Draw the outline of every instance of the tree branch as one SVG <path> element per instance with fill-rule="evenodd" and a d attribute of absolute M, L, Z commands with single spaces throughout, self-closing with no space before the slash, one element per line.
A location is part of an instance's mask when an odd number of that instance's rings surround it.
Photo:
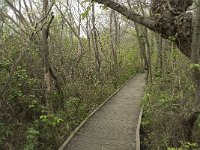
<path fill-rule="evenodd" d="M 131 10 L 130 10 L 126 7 L 118 3 L 113 0 L 91 0 L 91 2 L 96 2 L 100 4 L 102 4 L 116 11 L 124 16 L 130 20 L 134 21 L 134 22 L 144 26 L 148 28 L 149 29 L 161 34 L 162 38 L 169 39 L 173 37 L 174 41 L 174 42 L 182 53 L 188 58 L 191 59 L 191 52 L 192 30 L 192 17 L 191 13 L 186 13 L 187 9 L 184 9 L 184 10 L 181 14 L 177 16 L 172 13 L 167 9 L 162 12 L 163 15 L 157 16 L 153 16 L 150 18 L 143 16 L 140 15 Z M 192 3 L 188 3 L 188 9 L 191 4 Z"/>
<path fill-rule="evenodd" d="M 118 12 L 124 16 L 128 19 L 133 21 L 146 27 L 150 29 L 150 30 L 154 30 L 155 32 L 155 27 L 156 21 L 150 19 L 146 17 L 144 17 L 130 10 L 126 7 L 118 3 L 113 1 L 114 0 L 92 0 L 92 2 L 96 2 L 100 4 L 102 4 Z"/>
<path fill-rule="evenodd" d="M 25 26 L 25 27 L 29 27 L 29 25 L 27 21 L 20 11 L 8 0 L 5 0 L 5 1 L 8 5 L 13 11 L 14 13 L 18 18 Z"/>

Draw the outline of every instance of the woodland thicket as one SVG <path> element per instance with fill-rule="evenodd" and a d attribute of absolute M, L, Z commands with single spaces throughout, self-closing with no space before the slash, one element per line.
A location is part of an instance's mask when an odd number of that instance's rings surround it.
<path fill-rule="evenodd" d="M 144 112 L 141 133 L 142 137 L 144 137 L 142 142 L 143 149 L 167 149 L 172 150 L 177 149 L 181 150 L 184 149 L 199 149 L 199 129 L 200 99 L 200 39 L 199 35 L 200 27 L 200 13 L 199 0 L 153 0 L 149 1 L 145 0 L 134 1 L 94 0 L 96 2 L 104 5 L 116 11 L 135 23 L 135 29 L 137 33 L 139 33 L 138 43 L 140 48 L 140 52 L 144 52 L 144 46 L 147 57 L 143 55 L 145 66 L 147 69 L 147 81 L 146 92 L 143 103 L 144 107 Z M 148 36 L 148 29 L 158 34 L 153 39 Z"/>
<path fill-rule="evenodd" d="M 126 81 L 137 72 L 146 72 L 146 85 L 144 97 L 142 103 L 144 112 L 141 127 L 141 149 L 160 150 L 191 150 L 198 149 L 200 142 L 200 120 L 199 116 L 200 78 L 200 49 L 199 26 L 200 21 L 198 0 L 150 0 L 120 0 L 36 0 L 0 0 L 0 149 L 22 149 L 27 150 L 58 149 L 62 143 L 89 113 L 93 110 Z"/>
<path fill-rule="evenodd" d="M 102 14 L 100 14 L 100 8 L 94 6 L 94 4 L 81 1 L 51 1 L 47 0 L 41 1 L 34 0 L 30 1 L 23 1 L 19 0 L 13 1 L 1 1 L 0 18 L 0 149 L 22 149 L 26 150 L 47 149 L 57 150 L 66 138 L 79 124 L 85 117 L 134 74 L 141 68 L 139 61 L 139 53 L 134 29 L 128 21 L 113 11 L 107 10 Z"/>

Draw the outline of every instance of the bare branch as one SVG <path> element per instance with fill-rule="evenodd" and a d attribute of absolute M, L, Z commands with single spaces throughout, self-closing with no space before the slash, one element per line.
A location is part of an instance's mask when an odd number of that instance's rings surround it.
<path fill-rule="evenodd" d="M 5 0 L 5 1 L 13 11 L 18 18 L 25 26 L 25 27 L 29 27 L 29 25 L 27 21 L 20 11 L 18 10 L 17 9 L 9 0 Z"/>
<path fill-rule="evenodd" d="M 29 9 L 25 0 L 23 0 L 24 5 L 26 10 L 26 12 L 28 16 L 28 18 L 32 26 L 34 25 L 32 24 L 34 24 L 30 14 Z M 30 3 L 30 5 L 31 5 L 31 4 Z"/>

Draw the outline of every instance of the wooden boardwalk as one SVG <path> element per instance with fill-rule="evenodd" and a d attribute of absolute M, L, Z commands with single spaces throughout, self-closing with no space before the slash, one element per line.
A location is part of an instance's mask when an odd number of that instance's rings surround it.
<path fill-rule="evenodd" d="M 140 100 L 142 96 L 143 92 L 143 88 L 145 84 L 145 74 L 138 74 L 132 79 L 118 92 L 102 107 L 92 116 L 76 134 L 64 148 L 61 149 L 66 150 L 136 150 L 136 128 L 138 123 L 138 119 L 140 111 Z"/>

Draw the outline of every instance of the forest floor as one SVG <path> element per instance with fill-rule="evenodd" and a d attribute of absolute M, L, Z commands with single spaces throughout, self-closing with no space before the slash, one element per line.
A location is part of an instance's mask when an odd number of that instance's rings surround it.
<path fill-rule="evenodd" d="M 135 142 L 136 128 L 140 111 L 140 101 L 142 97 L 143 93 L 143 89 L 145 84 L 145 74 L 138 74 L 130 80 L 129 80 L 127 84 L 118 92 L 102 107 L 91 117 L 79 131 L 73 139 L 68 144 L 65 149 L 68 150 L 126 150 L 135 149 Z"/>

